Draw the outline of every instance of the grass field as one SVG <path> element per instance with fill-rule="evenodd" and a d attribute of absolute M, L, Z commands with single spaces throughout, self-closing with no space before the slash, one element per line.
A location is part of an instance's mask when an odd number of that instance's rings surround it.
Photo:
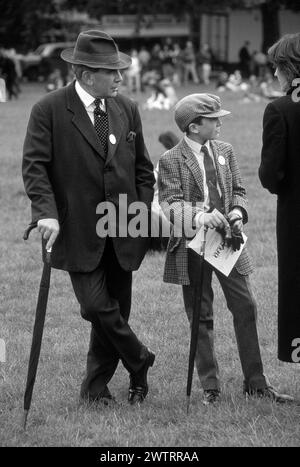
<path fill-rule="evenodd" d="M 19 100 L 0 105 L 1 221 L 0 252 L 0 338 L 6 341 L 7 361 L 0 364 L 0 446 L 146 446 L 150 447 L 253 446 L 300 446 L 300 405 L 278 406 L 267 401 L 245 400 L 242 394 L 242 376 L 230 313 L 226 308 L 219 286 L 215 286 L 216 346 L 222 380 L 222 403 L 215 407 L 203 407 L 200 402 L 201 391 L 196 372 L 194 376 L 190 413 L 187 417 L 185 396 L 188 356 L 189 332 L 180 287 L 162 283 L 164 255 L 157 253 L 148 255 L 134 278 L 133 300 L 131 324 L 138 335 L 157 355 L 155 364 L 149 373 L 150 392 L 142 407 L 129 407 L 126 401 L 128 382 L 127 371 L 120 365 L 109 387 L 119 402 L 119 407 L 112 409 L 78 404 L 79 386 L 84 373 L 89 336 L 89 323 L 81 319 L 78 305 L 73 295 L 68 275 L 60 271 L 53 271 L 41 356 L 26 434 L 20 427 L 25 382 L 41 265 L 39 236 L 35 233 L 26 244 L 22 239 L 22 233 L 30 218 L 29 202 L 25 195 L 21 175 L 22 146 L 31 105 L 44 93 L 42 86 L 25 85 Z M 258 302 L 258 325 L 265 372 L 274 385 L 300 399 L 300 377 L 299 366 L 280 363 L 276 358 L 277 330 L 276 326 L 277 292 L 277 269 L 275 231 L 275 215 L 276 199 L 261 188 L 257 174 L 260 156 L 261 138 L 261 123 L 265 103 L 241 103 L 235 94 L 223 94 L 223 107 L 233 113 L 225 118 L 220 137 L 232 143 L 236 151 L 249 199 L 249 223 L 245 228 L 255 268 L 251 283 Z M 163 150 L 157 139 L 160 131 L 171 130 L 178 134 L 171 111 L 144 111 L 140 106 L 146 142 L 152 159 L 155 164 Z M 197 87 L 190 87 L 184 93 L 197 92 Z"/>

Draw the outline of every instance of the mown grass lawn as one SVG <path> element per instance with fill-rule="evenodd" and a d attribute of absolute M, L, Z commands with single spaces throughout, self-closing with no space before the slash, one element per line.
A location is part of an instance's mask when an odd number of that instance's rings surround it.
<path fill-rule="evenodd" d="M 78 405 L 79 386 L 84 373 L 89 336 L 89 324 L 81 319 L 67 273 L 53 270 L 43 343 L 37 379 L 26 434 L 20 427 L 25 382 L 37 294 L 41 270 L 39 235 L 33 234 L 29 242 L 23 243 L 22 233 L 30 218 L 29 203 L 25 195 L 21 175 L 22 143 L 31 106 L 45 90 L 39 85 L 25 85 L 19 100 L 0 105 L 1 228 L 0 245 L 0 338 L 5 340 L 7 353 L 6 363 L 0 363 L 0 446 L 142 446 L 154 447 L 211 446 L 300 446 L 300 405 L 278 406 L 266 401 L 245 400 L 242 394 L 242 376 L 230 313 L 226 308 L 222 294 L 217 284 L 215 288 L 216 346 L 222 380 L 222 403 L 215 407 L 203 407 L 200 402 L 201 389 L 195 372 L 190 411 L 187 417 L 185 396 L 189 339 L 189 329 L 184 310 L 180 287 L 162 283 L 164 254 L 149 254 L 134 277 L 133 300 L 131 324 L 138 335 L 157 355 L 156 363 L 149 373 L 150 392 L 142 407 L 129 407 L 126 401 L 128 376 L 121 364 L 109 387 L 120 403 L 115 409 Z M 277 269 L 275 231 L 275 213 L 276 199 L 261 188 L 257 175 L 261 143 L 261 122 L 265 103 L 241 103 L 238 95 L 222 94 L 223 107 L 232 111 L 232 115 L 224 119 L 221 137 L 234 145 L 248 194 L 250 221 L 246 228 L 249 249 L 255 265 L 252 283 L 259 310 L 258 325 L 265 372 L 273 384 L 300 399 L 300 366 L 280 363 L 276 357 L 277 331 L 276 325 L 277 289 Z M 144 111 L 140 105 L 146 142 L 154 164 L 164 149 L 158 141 L 159 132 L 171 130 L 178 134 L 171 111 Z M 198 91 L 196 87 L 179 91 L 180 95 Z"/>

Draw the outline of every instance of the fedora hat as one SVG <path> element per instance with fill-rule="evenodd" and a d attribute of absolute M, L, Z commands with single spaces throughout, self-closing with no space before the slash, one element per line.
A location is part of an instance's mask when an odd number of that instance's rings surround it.
<path fill-rule="evenodd" d="M 90 30 L 86 31 L 83 31 L 79 34 L 74 47 L 65 49 L 61 53 L 61 58 L 68 63 L 82 65 L 93 68 L 99 68 L 115 70 L 125 69 L 129 67 L 131 63 L 131 58 L 126 54 L 119 52 L 118 48 L 112 37 L 104 32 L 97 30 Z"/>
<path fill-rule="evenodd" d="M 212 118 L 216 118 L 223 117 L 230 114 L 230 112 L 221 108 L 221 102 L 219 96 L 211 94 L 199 93 L 197 94 L 193 94 L 186 96 L 179 101 L 178 102 L 175 107 L 175 120 L 177 124 L 181 131 L 185 132 L 189 125 L 195 118 L 199 117 Z"/>

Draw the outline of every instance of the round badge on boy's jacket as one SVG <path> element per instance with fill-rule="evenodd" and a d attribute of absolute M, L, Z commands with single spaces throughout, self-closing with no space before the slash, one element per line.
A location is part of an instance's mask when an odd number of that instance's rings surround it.
<path fill-rule="evenodd" d="M 116 138 L 114 134 L 110 134 L 109 137 L 109 141 L 112 143 L 110 144 L 115 144 L 116 142 Z"/>
<path fill-rule="evenodd" d="M 219 156 L 218 159 L 219 164 L 223 166 L 224 164 L 225 166 L 225 158 L 223 156 Z"/>

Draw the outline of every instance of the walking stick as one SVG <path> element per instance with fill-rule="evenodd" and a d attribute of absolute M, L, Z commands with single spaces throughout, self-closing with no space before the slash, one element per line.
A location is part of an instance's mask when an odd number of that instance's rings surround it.
<path fill-rule="evenodd" d="M 41 346 L 44 326 L 49 289 L 50 284 L 51 268 L 50 262 L 51 250 L 46 250 L 46 241 L 42 240 L 42 246 L 44 263 L 42 275 L 40 283 L 38 299 L 36 309 L 35 319 L 29 360 L 26 387 L 24 397 L 24 410 L 22 422 L 22 426 L 26 431 L 26 426 L 28 414 L 30 408 L 34 384 L 35 382 Z M 37 223 L 33 223 L 28 226 L 23 235 L 23 239 L 27 240 L 31 231 L 37 226 Z"/>
<path fill-rule="evenodd" d="M 203 232 L 203 239 L 201 243 L 199 262 L 200 260 L 200 277 L 194 292 L 195 293 L 194 298 L 193 311 L 191 331 L 191 336 L 189 358 L 189 362 L 187 384 L 186 395 L 187 393 L 187 415 L 189 412 L 190 398 L 191 392 L 193 375 L 194 367 L 194 363 L 196 351 L 198 338 L 198 333 L 200 318 L 200 313 L 202 300 L 203 288 L 203 283 L 205 264 L 204 258 L 205 254 L 206 235 L 207 231 L 207 227 L 205 225 Z"/>

